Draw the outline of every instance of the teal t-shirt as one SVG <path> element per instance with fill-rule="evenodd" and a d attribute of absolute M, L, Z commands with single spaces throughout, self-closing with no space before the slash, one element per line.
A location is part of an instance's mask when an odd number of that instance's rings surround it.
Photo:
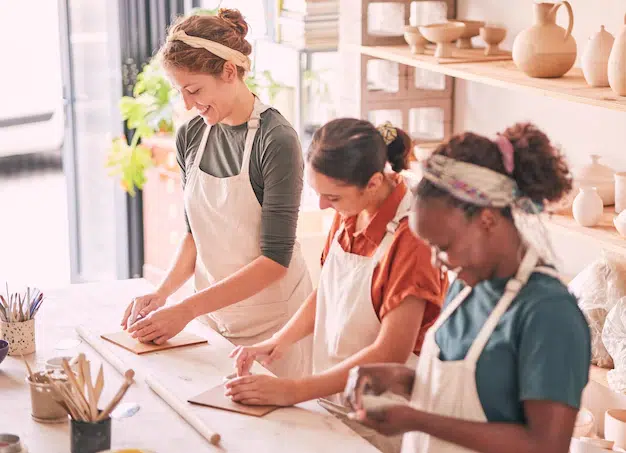
<path fill-rule="evenodd" d="M 575 298 L 560 281 L 547 275 L 534 272 L 501 319 L 478 360 L 476 371 L 476 381 L 479 399 L 489 422 L 526 423 L 523 406 L 524 400 L 547 400 L 562 403 L 575 408 L 580 408 L 582 392 L 588 381 L 591 352 L 589 328 Z M 487 318 L 501 297 L 508 279 L 501 278 L 481 282 L 475 286 L 468 297 L 435 334 L 435 339 L 441 351 L 440 360 L 463 360 Z M 445 303 L 450 303 L 463 287 L 463 283 L 457 280 L 450 287 Z"/>

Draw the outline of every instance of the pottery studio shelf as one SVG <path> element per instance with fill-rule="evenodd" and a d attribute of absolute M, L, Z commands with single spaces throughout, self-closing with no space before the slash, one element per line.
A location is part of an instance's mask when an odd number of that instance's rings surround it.
<path fill-rule="evenodd" d="M 550 79 L 531 78 L 517 68 L 511 60 L 486 62 L 438 64 L 435 57 L 427 58 L 422 56 L 418 59 L 413 56 L 406 44 L 398 46 L 358 46 L 361 54 L 414 67 L 433 71 L 453 77 L 517 91 L 528 92 L 568 101 L 601 107 L 607 109 L 626 112 L 626 97 L 617 96 L 610 88 L 595 88 L 588 86 L 580 69 L 574 68 L 563 77 Z"/>
<path fill-rule="evenodd" d="M 592 239 L 602 245 L 603 249 L 626 255 L 626 238 L 622 237 L 617 231 L 613 223 L 615 212 L 613 207 L 606 207 L 599 223 L 593 227 L 585 227 L 581 226 L 575 221 L 571 215 L 565 214 L 546 214 L 543 220 L 558 229 L 562 229 L 567 232 L 578 234 Z"/>

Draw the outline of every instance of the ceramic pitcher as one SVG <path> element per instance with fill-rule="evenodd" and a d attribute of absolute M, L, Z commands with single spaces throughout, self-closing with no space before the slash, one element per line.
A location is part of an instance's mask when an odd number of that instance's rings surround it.
<path fill-rule="evenodd" d="M 540 78 L 552 78 L 561 77 L 572 68 L 576 60 L 577 49 L 575 39 L 571 36 L 574 20 L 573 12 L 570 4 L 566 1 L 555 3 L 534 3 L 534 24 L 529 28 L 519 33 L 513 43 L 512 56 L 516 66 L 530 76 Z M 567 30 L 556 24 L 556 14 L 561 5 L 566 7 L 569 14 L 569 22 Z"/>
<path fill-rule="evenodd" d="M 624 25 L 616 37 L 612 47 L 608 62 L 608 79 L 611 89 L 617 94 L 621 96 L 626 96 L 626 15 L 624 21 Z"/>

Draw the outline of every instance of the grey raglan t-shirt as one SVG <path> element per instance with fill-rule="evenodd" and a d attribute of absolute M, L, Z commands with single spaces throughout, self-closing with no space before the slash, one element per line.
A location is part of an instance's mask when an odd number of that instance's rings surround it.
<path fill-rule="evenodd" d="M 260 247 L 262 255 L 286 267 L 289 266 L 295 241 L 296 229 L 303 186 L 303 175 L 304 165 L 300 142 L 294 129 L 278 111 L 270 108 L 261 114 L 261 124 L 253 142 L 249 171 L 251 185 L 262 210 Z M 241 172 L 247 127 L 247 123 L 236 126 L 217 124 L 211 128 L 200 166 L 201 171 L 220 178 L 234 176 Z M 206 126 L 202 118 L 198 115 L 180 127 L 176 136 L 177 160 L 181 170 L 183 189 L 186 182 L 187 172 L 192 166 Z M 188 231 L 191 231 L 186 211 L 185 218 Z"/>

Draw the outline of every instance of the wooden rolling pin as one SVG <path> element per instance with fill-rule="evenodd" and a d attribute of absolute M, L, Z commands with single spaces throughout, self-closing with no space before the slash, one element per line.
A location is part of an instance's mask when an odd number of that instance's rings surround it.
<path fill-rule="evenodd" d="M 122 375 L 125 375 L 127 368 L 121 360 L 112 352 L 108 348 L 104 346 L 102 341 L 97 338 L 83 326 L 80 325 L 76 327 L 76 331 L 81 338 L 86 342 L 97 352 L 111 365 Z"/>
<path fill-rule="evenodd" d="M 173 409 L 188 423 L 206 439 L 212 444 L 216 445 L 220 442 L 221 436 L 208 428 L 201 419 L 200 419 L 183 403 L 151 376 L 147 376 L 145 379 L 146 384 L 158 395 Z"/>

